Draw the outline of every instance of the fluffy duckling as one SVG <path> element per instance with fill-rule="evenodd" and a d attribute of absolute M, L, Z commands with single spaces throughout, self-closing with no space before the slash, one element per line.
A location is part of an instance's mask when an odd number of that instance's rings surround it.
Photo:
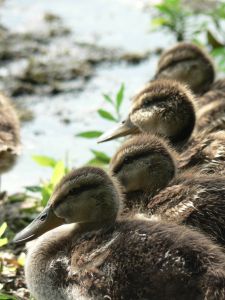
<path fill-rule="evenodd" d="M 121 193 L 117 182 L 106 174 L 102 169 L 87 167 L 75 170 L 63 178 L 56 188 L 47 207 L 30 225 L 15 237 L 15 242 L 32 240 L 40 236 L 29 249 L 25 270 L 26 280 L 29 288 L 36 300 L 62 300 L 89 299 L 136 300 L 150 299 L 155 300 L 166 299 L 181 300 L 196 299 L 200 300 L 207 299 L 221 300 L 225 298 L 225 256 L 221 250 L 209 240 L 201 234 L 181 226 L 150 221 L 148 219 L 116 220 L 121 200 Z M 65 223 L 69 225 L 58 226 Z"/>
<path fill-rule="evenodd" d="M 9 99 L 2 94 L 0 94 L 0 174 L 8 171 L 13 167 L 20 152 L 20 147 L 21 147 L 20 143 L 19 124 L 19 120 L 17 115 Z"/>
<path fill-rule="evenodd" d="M 195 125 L 195 112 L 194 97 L 190 90 L 184 86 L 184 85 L 173 80 L 156 80 L 146 85 L 133 99 L 131 110 L 126 120 L 117 128 L 110 132 L 105 133 L 104 135 L 100 137 L 99 142 L 102 142 L 114 139 L 118 137 L 141 132 L 153 133 L 168 138 L 174 145 L 179 146 L 184 144 L 189 138 Z"/>
<path fill-rule="evenodd" d="M 112 159 L 110 168 L 113 176 L 117 178 L 124 188 L 126 197 L 125 204 L 126 212 L 130 210 L 136 210 L 150 213 L 152 215 L 157 215 L 163 220 L 176 222 L 182 224 L 187 224 L 196 227 L 206 233 L 217 242 L 225 245 L 225 177 L 217 176 L 207 176 L 199 174 L 194 170 L 184 174 L 175 176 L 176 172 L 176 157 L 173 152 L 164 141 L 154 136 L 138 136 L 124 143 Z"/>
<path fill-rule="evenodd" d="M 215 76 L 214 64 L 208 54 L 204 50 L 193 44 L 184 42 L 176 45 L 163 53 L 159 60 L 156 74 L 155 78 L 168 79 L 173 79 L 177 80 L 186 84 L 196 93 L 201 94 L 209 89 L 214 80 Z"/>

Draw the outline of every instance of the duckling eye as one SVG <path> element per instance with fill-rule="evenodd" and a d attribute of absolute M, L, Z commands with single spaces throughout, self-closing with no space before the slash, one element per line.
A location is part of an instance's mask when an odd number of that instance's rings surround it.
<path fill-rule="evenodd" d="M 150 105 L 150 101 L 149 100 L 145 100 L 142 105 L 142 107 L 146 108 L 147 107 Z"/>
<path fill-rule="evenodd" d="M 132 162 L 132 158 L 130 157 L 125 157 L 124 159 L 124 163 L 127 164 L 128 164 Z"/>
<path fill-rule="evenodd" d="M 80 191 L 78 188 L 72 188 L 69 192 L 67 196 L 78 194 Z"/>
<path fill-rule="evenodd" d="M 45 213 L 40 216 L 40 220 L 43 221 L 47 218 L 47 213 Z"/>

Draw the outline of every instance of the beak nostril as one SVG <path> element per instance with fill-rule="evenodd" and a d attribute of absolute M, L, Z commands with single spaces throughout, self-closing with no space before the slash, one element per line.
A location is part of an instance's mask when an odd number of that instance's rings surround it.
<path fill-rule="evenodd" d="M 40 216 L 40 220 L 43 221 L 46 219 L 47 215 L 47 213 L 45 213 Z"/>

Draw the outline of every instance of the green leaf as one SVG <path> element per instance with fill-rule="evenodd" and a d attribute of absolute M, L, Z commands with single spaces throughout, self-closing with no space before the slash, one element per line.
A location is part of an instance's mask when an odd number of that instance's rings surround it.
<path fill-rule="evenodd" d="M 56 185 L 61 179 L 65 174 L 66 173 L 65 166 L 63 161 L 58 161 L 53 171 L 52 178 L 51 176 L 51 181 L 50 181 L 54 188 Z"/>
<path fill-rule="evenodd" d="M 17 300 L 17 298 L 13 296 L 5 294 L 0 293 L 0 300 Z"/>
<path fill-rule="evenodd" d="M 109 164 L 107 163 L 102 161 L 97 158 L 92 158 L 94 159 L 89 160 L 87 163 L 88 166 L 93 166 L 102 167 Z"/>
<path fill-rule="evenodd" d="M 3 235 L 7 227 L 7 223 L 5 222 L 1 224 L 3 225 L 0 226 L 0 237 Z"/>
<path fill-rule="evenodd" d="M 101 117 L 110 121 L 117 122 L 116 118 L 110 113 L 109 112 L 102 109 L 100 109 L 99 108 L 98 113 Z"/>
<path fill-rule="evenodd" d="M 1 247 L 7 244 L 8 243 L 8 239 L 6 238 L 0 238 L 0 247 Z"/>
<path fill-rule="evenodd" d="M 157 27 L 162 26 L 168 23 L 168 20 L 162 17 L 157 17 L 159 18 L 155 18 L 151 20 L 151 24 L 153 27 Z"/>
<path fill-rule="evenodd" d="M 94 154 L 95 158 L 96 158 L 100 161 L 108 164 L 110 162 L 110 158 L 106 153 L 92 149 L 91 148 L 91 152 Z"/>
<path fill-rule="evenodd" d="M 113 101 L 111 97 L 107 94 L 103 94 L 104 99 L 108 102 L 113 105 Z"/>
<path fill-rule="evenodd" d="M 76 135 L 76 136 L 86 138 L 92 139 L 90 138 L 96 138 L 100 137 L 103 133 L 102 131 L 85 131 L 87 132 L 82 132 Z"/>
<path fill-rule="evenodd" d="M 220 48 L 224 46 L 213 34 L 210 30 L 207 30 L 207 36 L 208 44 L 212 46 L 213 49 Z"/>
<path fill-rule="evenodd" d="M 124 95 L 124 84 L 121 84 L 121 86 L 116 96 L 116 111 L 119 112 L 120 107 L 122 103 Z"/>
<path fill-rule="evenodd" d="M 48 185 L 43 186 L 42 191 L 42 200 L 41 202 L 42 206 L 46 207 L 44 206 L 46 206 L 51 195 L 53 191 L 53 188 L 51 184 L 46 184 Z"/>
<path fill-rule="evenodd" d="M 36 163 L 42 166 L 50 167 L 54 168 L 57 162 L 56 160 L 50 157 L 46 156 L 33 155 L 32 158 Z"/>
<path fill-rule="evenodd" d="M 41 192 L 42 188 L 39 186 L 28 186 L 24 188 L 26 189 L 26 190 L 34 193 Z"/>

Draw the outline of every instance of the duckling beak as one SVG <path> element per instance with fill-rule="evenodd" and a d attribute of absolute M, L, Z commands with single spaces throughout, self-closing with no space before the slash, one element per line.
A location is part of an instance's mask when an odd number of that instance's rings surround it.
<path fill-rule="evenodd" d="M 15 243 L 22 243 L 30 241 L 34 239 L 35 239 L 43 234 L 48 231 L 65 223 L 63 219 L 56 216 L 51 205 L 49 205 L 41 212 L 39 216 L 36 217 L 30 225 L 29 225 L 15 236 L 12 242 Z"/>
<path fill-rule="evenodd" d="M 132 123 L 129 118 L 127 120 L 123 121 L 120 125 L 115 128 L 112 129 L 105 133 L 99 138 L 97 142 L 100 143 L 108 141 L 121 137 L 126 136 L 132 134 L 138 133 L 140 132 L 139 128 Z"/>

